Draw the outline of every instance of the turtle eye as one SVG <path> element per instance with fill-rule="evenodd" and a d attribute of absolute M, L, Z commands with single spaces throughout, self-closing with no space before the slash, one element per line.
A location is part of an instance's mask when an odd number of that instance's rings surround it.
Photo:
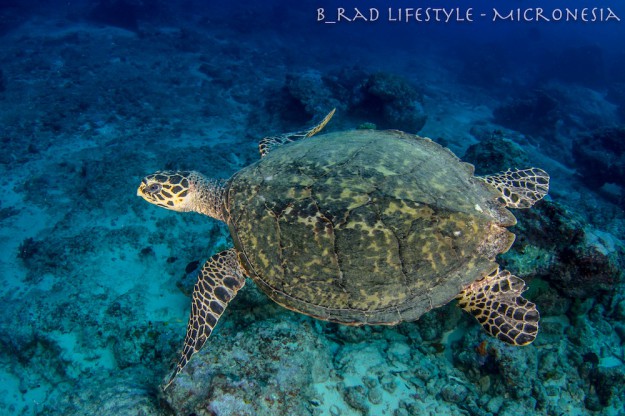
<path fill-rule="evenodd" d="M 154 194 L 161 191 L 162 189 L 162 185 L 159 183 L 153 183 L 146 188 L 146 192 L 150 194 Z"/>

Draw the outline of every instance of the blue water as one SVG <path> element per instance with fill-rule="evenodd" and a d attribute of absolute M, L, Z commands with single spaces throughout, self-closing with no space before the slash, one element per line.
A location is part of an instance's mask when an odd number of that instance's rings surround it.
<path fill-rule="evenodd" d="M 464 1 L 395 2 L 322 0 L 224 3 L 106 0 L 98 1 L 1 1 L 0 11 L 0 415 L 625 415 L 625 293 L 623 283 L 625 212 L 625 7 L 619 1 Z M 232 245 L 226 226 L 199 214 L 165 211 L 135 196 L 142 177 L 159 169 L 194 169 L 223 180 L 258 159 L 258 141 L 264 137 L 310 127 L 334 107 L 338 111 L 326 129 L 396 128 L 434 139 L 487 175 L 511 168 L 540 167 L 552 175 L 549 196 L 530 210 L 516 210 L 515 245 L 496 260 L 528 283 L 526 295 L 541 311 L 540 335 L 530 346 L 513 348 L 487 336 L 474 319 L 451 303 L 426 314 L 417 321 L 390 327 L 349 327 L 319 321 L 287 310 L 270 301 L 250 280 L 229 306 L 211 338 L 166 391 L 161 389 L 182 348 L 196 268 L 212 255 Z M 399 21 L 427 6 L 441 11 L 420 11 L 420 20 Z"/>

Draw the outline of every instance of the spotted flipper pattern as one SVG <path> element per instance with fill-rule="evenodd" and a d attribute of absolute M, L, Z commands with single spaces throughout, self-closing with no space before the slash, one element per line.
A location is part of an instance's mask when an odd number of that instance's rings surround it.
<path fill-rule="evenodd" d="M 509 271 L 496 269 L 493 273 L 478 281 L 473 283 L 458 295 L 459 306 L 474 316 L 486 331 L 486 332 L 502 341 L 515 346 L 521 346 L 529 344 L 536 338 L 538 331 L 539 314 L 535 304 L 522 297 L 521 294 L 524 290 L 525 284 L 523 280 L 516 276 L 512 275 Z"/>
<path fill-rule="evenodd" d="M 262 158 L 270 152 L 273 149 L 282 145 L 302 139 L 311 137 L 313 136 L 323 129 L 333 116 L 336 109 L 334 109 L 327 115 L 326 115 L 322 121 L 310 129 L 305 131 L 286 133 L 279 136 L 264 137 L 259 143 L 259 151 Z"/>
<path fill-rule="evenodd" d="M 549 175 L 543 170 L 536 168 L 531 168 L 522 170 L 510 170 L 494 175 L 481 177 L 481 179 L 498 190 L 505 205 L 509 208 L 529 208 L 547 195 L 549 188 Z"/>
<path fill-rule="evenodd" d="M 238 261 L 238 257 L 235 249 L 229 249 L 214 255 L 206 262 L 200 272 L 192 294 L 192 306 L 182 353 L 173 373 L 164 387 L 164 390 L 168 388 L 180 372 L 187 364 L 193 355 L 199 351 L 209 337 L 228 304 L 245 284 L 245 278 Z"/>

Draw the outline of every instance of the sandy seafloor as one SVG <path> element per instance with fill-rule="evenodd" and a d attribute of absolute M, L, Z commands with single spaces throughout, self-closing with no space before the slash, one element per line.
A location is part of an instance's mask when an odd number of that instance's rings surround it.
<path fill-rule="evenodd" d="M 125 28 L 59 13 L 28 16 L 1 35 L 0 48 L 2 87 L 0 94 L 0 415 L 550 415 L 625 414 L 625 298 L 622 285 L 624 207 L 620 177 L 597 188 L 585 182 L 571 153 L 576 138 L 600 128 L 623 125 L 622 114 L 605 87 L 554 77 L 528 82 L 538 72 L 535 65 L 497 72 L 483 59 L 471 71 L 496 72 L 491 80 L 458 76 L 465 63 L 435 42 L 408 42 L 408 46 L 385 49 L 383 38 L 360 43 L 357 29 L 339 32 L 336 44 L 327 36 L 313 44 L 314 33 L 301 34 L 296 21 L 274 29 L 256 21 L 256 27 L 199 17 L 162 16 Z M 488 337 L 475 321 L 452 304 L 430 312 L 417 322 L 391 327 L 352 328 L 321 322 L 283 309 L 269 301 L 250 280 L 224 316 L 209 342 L 165 393 L 159 390 L 182 345 L 189 307 L 190 263 L 202 261 L 231 244 L 226 227 L 198 214 L 176 214 L 149 205 L 135 196 L 141 176 L 160 169 L 195 169 L 222 179 L 258 159 L 257 142 L 266 135 L 305 128 L 351 92 L 327 97 L 317 89 L 319 77 L 363 79 L 380 71 L 400 76 L 418 92 L 427 121 L 419 133 L 442 142 L 459 156 L 488 137 L 503 137 L 525 162 L 551 172 L 551 193 L 534 214 L 519 215 L 518 235 L 544 226 L 547 230 L 537 243 L 525 234 L 504 261 L 511 271 L 527 278 L 529 296 L 542 312 L 541 334 L 531 346 L 514 349 Z M 535 89 L 538 83 L 560 106 L 555 120 L 518 114 L 519 119 L 548 126 L 530 132 L 498 124 L 493 110 Z M 367 119 L 367 112 L 355 114 L 344 100 L 327 131 L 355 128 Z M 286 79 L 310 80 L 310 97 L 285 90 Z M 493 50 L 484 45 L 476 56 Z"/>

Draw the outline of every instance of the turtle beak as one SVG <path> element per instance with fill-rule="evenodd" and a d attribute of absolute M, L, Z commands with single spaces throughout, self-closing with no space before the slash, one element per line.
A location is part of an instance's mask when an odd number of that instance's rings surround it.
<path fill-rule="evenodd" d="M 145 193 L 144 191 L 147 184 L 145 181 L 145 179 L 143 179 L 137 190 L 137 196 L 143 197 L 144 198 Z"/>

